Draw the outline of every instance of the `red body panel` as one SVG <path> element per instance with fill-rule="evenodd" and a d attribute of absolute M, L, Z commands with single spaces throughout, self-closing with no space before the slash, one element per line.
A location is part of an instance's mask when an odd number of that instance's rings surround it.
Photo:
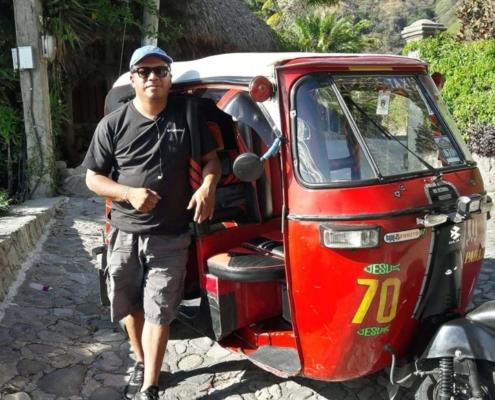
<path fill-rule="evenodd" d="M 302 365 L 302 375 L 313 378 L 336 381 L 360 377 L 390 365 L 391 356 L 383 347 L 388 343 L 400 357 L 405 353 L 417 332 L 418 321 L 412 317 L 423 285 L 432 239 L 431 229 L 426 229 L 421 237 L 398 243 L 384 243 L 383 234 L 419 228 L 415 219 L 424 215 L 425 211 L 399 216 L 393 215 L 430 204 L 425 189 L 425 184 L 431 182 L 431 177 L 418 177 L 390 183 L 347 188 L 310 189 L 300 184 L 294 174 L 290 140 L 289 101 L 290 89 L 296 79 L 306 72 L 314 71 L 314 66 L 282 66 L 279 76 L 280 91 L 285 94 L 281 99 L 282 128 L 290 141 L 282 147 L 288 215 L 285 238 L 287 279 L 293 326 Z M 373 249 L 347 250 L 328 249 L 321 244 L 320 226 L 325 218 L 339 220 L 331 223 L 380 226 L 380 245 Z M 464 259 L 468 253 L 472 260 L 464 265 L 461 308 L 465 308 L 469 301 L 481 266 L 480 250 L 484 245 L 484 215 L 467 230 L 471 234 L 465 239 Z M 474 168 L 445 174 L 443 180 L 452 183 L 461 195 L 485 192 L 478 169 Z M 396 267 L 392 271 L 381 274 L 367 272 L 365 268 L 371 264 L 385 264 Z M 426 70 L 424 66 L 417 64 L 408 71 Z M 393 195 L 401 187 L 401 197 Z"/>
<path fill-rule="evenodd" d="M 407 353 L 418 331 L 420 322 L 415 314 L 424 289 L 434 240 L 431 227 L 421 230 L 417 237 L 394 243 L 385 243 L 383 235 L 421 228 L 416 219 L 424 216 L 430 203 L 425 187 L 434 180 L 431 176 L 403 178 L 393 182 L 350 187 L 311 189 L 302 184 L 294 174 L 290 126 L 290 91 L 296 80 L 305 74 L 318 71 L 355 72 L 373 71 L 426 72 L 426 65 L 414 59 L 381 56 L 341 56 L 294 59 L 276 68 L 277 73 L 282 133 L 285 139 L 281 147 L 281 172 L 276 157 L 265 163 L 265 174 L 273 190 L 273 214 L 267 222 L 242 225 L 196 237 L 195 245 L 196 256 L 188 267 L 196 268 L 200 289 L 207 294 L 219 316 L 235 319 L 235 327 L 221 336 L 220 344 L 233 350 L 248 353 L 262 346 L 295 347 L 298 351 L 302 368 L 300 374 L 310 378 L 332 381 L 342 381 L 364 376 L 390 365 L 391 357 L 384 347 L 388 344 L 399 357 Z M 281 230 L 285 251 L 286 280 L 292 327 L 287 321 L 279 282 L 240 282 L 218 278 L 207 272 L 207 261 L 210 257 L 229 250 L 254 237 Z M 461 240 L 463 265 L 459 312 L 463 312 L 469 303 L 479 274 L 484 253 L 486 215 L 479 215 L 464 223 L 464 236 Z M 326 224 L 365 225 L 380 227 L 379 246 L 371 249 L 329 249 L 322 244 L 321 227 Z M 484 192 L 481 176 L 476 168 L 467 168 L 443 174 L 442 180 L 451 184 L 461 196 Z M 224 101 L 246 87 L 236 87 L 223 97 Z M 227 85 L 203 85 L 209 88 L 216 87 L 228 90 Z M 267 369 L 272 370 L 277 366 L 269 365 Z M 189 273 L 195 280 L 197 274 Z"/>
<path fill-rule="evenodd" d="M 328 249 L 321 244 L 320 225 L 325 222 L 292 220 L 288 224 L 288 241 L 290 278 L 289 291 L 292 295 L 292 313 L 304 368 L 304 375 L 325 380 L 343 380 L 358 377 L 381 369 L 390 364 L 390 355 L 384 351 L 384 344 L 390 344 L 400 357 L 414 338 L 417 321 L 411 317 L 418 300 L 427 266 L 431 243 L 431 229 L 427 229 L 421 238 L 397 243 L 383 243 L 383 234 L 418 228 L 416 218 L 422 216 L 424 212 L 406 216 L 357 219 L 346 223 L 373 225 L 379 226 L 381 242 L 379 248 L 364 250 L 342 250 Z M 307 190 L 294 181 L 289 187 L 289 216 L 310 215 L 317 217 L 374 214 L 383 214 L 428 204 L 423 185 L 425 179 L 418 178 L 401 183 L 407 188 L 399 199 L 392 195 L 399 184 L 379 185 L 348 189 L 318 190 Z M 466 308 L 481 267 L 485 222 L 483 215 L 471 222 L 465 238 L 466 247 L 464 259 L 471 262 L 464 264 L 461 308 Z M 452 182 L 463 195 L 481 191 L 481 187 L 466 185 L 473 176 L 473 170 L 468 170 L 444 177 Z M 399 270 L 381 275 L 371 274 L 364 270 L 369 264 L 386 264 L 399 266 Z M 352 323 L 360 307 L 367 299 L 371 302 L 361 322 Z M 378 319 L 380 303 L 384 308 L 381 313 L 385 320 L 394 315 L 393 319 L 386 323 L 380 323 Z M 391 311 L 394 300 L 394 289 L 399 294 L 395 312 Z M 304 197 L 304 202 L 296 201 Z"/>

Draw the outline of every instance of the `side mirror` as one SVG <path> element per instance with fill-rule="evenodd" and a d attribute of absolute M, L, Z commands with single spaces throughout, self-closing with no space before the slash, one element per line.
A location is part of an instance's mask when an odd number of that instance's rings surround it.
<path fill-rule="evenodd" d="M 253 153 L 247 153 L 240 154 L 235 160 L 233 166 L 233 172 L 236 177 L 242 181 L 247 182 L 254 181 L 258 179 L 262 176 L 263 172 L 263 163 L 259 156 Z"/>

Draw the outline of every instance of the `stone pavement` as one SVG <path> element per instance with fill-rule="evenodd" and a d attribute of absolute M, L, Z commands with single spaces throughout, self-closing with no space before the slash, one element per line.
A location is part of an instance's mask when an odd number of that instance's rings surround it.
<path fill-rule="evenodd" d="M 117 325 L 109 322 L 107 309 L 100 306 L 98 283 L 90 251 L 101 242 L 99 231 L 103 224 L 103 202 L 98 199 L 72 198 L 63 210 L 59 211 L 43 245 L 29 268 L 17 294 L 11 294 L 0 307 L 0 399 L 9 400 L 79 399 L 104 400 L 120 399 L 119 391 L 124 386 L 128 370 L 133 363 L 125 336 Z M 240 355 L 230 353 L 205 337 L 201 337 L 179 323 L 174 323 L 161 378 L 161 399 L 180 400 L 205 399 L 252 400 L 302 399 L 315 400 L 375 400 L 387 398 L 385 392 L 386 378 L 383 373 L 344 383 L 327 383 L 298 378 L 285 380 L 258 369 Z M 476 290 L 475 303 L 495 298 L 495 223 L 493 219 L 489 223 L 488 245 L 481 279 Z"/>

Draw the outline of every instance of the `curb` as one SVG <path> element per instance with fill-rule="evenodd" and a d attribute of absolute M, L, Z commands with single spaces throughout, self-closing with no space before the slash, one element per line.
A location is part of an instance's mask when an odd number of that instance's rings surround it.
<path fill-rule="evenodd" d="M 66 197 L 56 197 L 54 198 L 42 198 L 33 200 L 29 200 L 18 206 L 13 207 L 12 210 L 8 216 L 0 218 L 0 302 L 4 299 L 11 285 L 16 279 L 18 273 L 23 263 L 28 257 L 45 231 L 49 222 L 54 216 L 57 210 L 63 206 L 68 200 Z"/>

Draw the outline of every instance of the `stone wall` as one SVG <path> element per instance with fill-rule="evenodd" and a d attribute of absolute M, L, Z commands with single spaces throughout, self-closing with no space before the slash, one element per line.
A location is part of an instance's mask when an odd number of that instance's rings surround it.
<path fill-rule="evenodd" d="M 96 195 L 88 189 L 85 182 L 86 170 L 82 165 L 75 168 L 67 168 L 65 162 L 59 161 L 57 164 L 59 178 L 60 182 L 59 193 L 66 196 L 87 197 L 93 197 Z"/>
<path fill-rule="evenodd" d="M 64 203 L 65 198 L 58 197 L 56 198 L 44 198 L 28 201 L 19 206 L 14 207 L 7 217 L 0 217 L 0 302 L 4 299 L 11 285 L 15 280 L 23 262 L 27 259 L 45 231 L 48 224 L 55 214 L 57 209 Z"/>
<path fill-rule="evenodd" d="M 478 156 L 475 154 L 473 154 L 473 158 L 477 163 L 483 178 L 486 191 L 490 193 L 495 193 L 495 157 L 490 158 Z"/>

